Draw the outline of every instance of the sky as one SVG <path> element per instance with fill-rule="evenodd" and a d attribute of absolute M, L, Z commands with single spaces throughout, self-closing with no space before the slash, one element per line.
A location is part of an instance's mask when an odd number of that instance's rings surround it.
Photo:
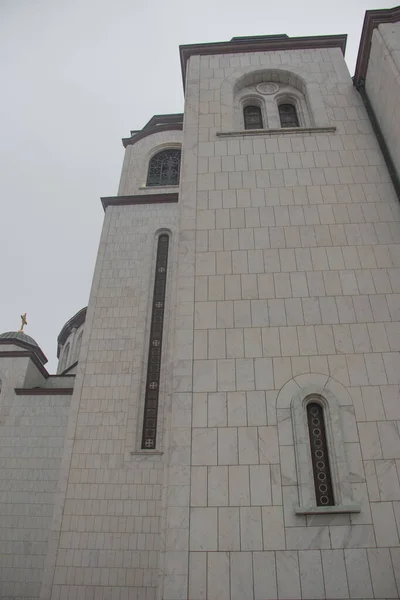
<path fill-rule="evenodd" d="M 0 332 L 17 330 L 20 325 L 20 315 L 27 311 L 26 333 L 34 337 L 48 358 L 47 370 L 54 372 L 57 366 L 56 341 L 61 328 L 78 310 L 87 305 L 104 214 L 99 197 L 116 195 L 124 151 L 120 138 L 129 136 L 130 130 L 139 129 L 155 114 L 183 112 L 183 95 L 178 46 L 182 44 L 223 41 L 239 36 L 285 33 L 292 36 L 348 34 L 346 61 L 353 76 L 365 9 L 392 8 L 397 4 L 386 0 L 288 0 L 284 2 L 254 0 L 250 3 L 237 0 L 152 0 L 0 0 L 0 71 L 1 75 L 0 194 Z"/>

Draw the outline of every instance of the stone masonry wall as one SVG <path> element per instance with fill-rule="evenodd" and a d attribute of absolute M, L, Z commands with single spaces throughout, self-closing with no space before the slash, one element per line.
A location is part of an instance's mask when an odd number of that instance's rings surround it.
<path fill-rule="evenodd" d="M 179 205 L 108 207 L 96 267 L 71 412 L 42 599 L 243 600 L 331 598 L 398 598 L 400 487 L 397 469 L 400 456 L 399 411 L 400 287 L 400 211 L 376 140 L 339 49 L 192 57 L 188 64 Z M 331 456 L 344 478 L 337 482 L 338 494 L 360 506 L 360 513 L 304 516 L 294 514 L 304 482 L 297 479 L 291 405 L 292 399 L 311 392 L 324 394 L 336 417 L 331 429 L 339 432 L 343 443 Z M 278 71 L 290 71 L 304 84 L 315 125 L 335 125 L 336 131 L 217 137 L 232 115 L 234 81 L 256 69 L 268 80 Z M 169 300 L 158 445 L 160 454 L 141 453 L 138 448 L 141 414 L 155 232 L 161 228 L 172 229 Z M 138 193 L 132 149 L 126 155 L 120 193 Z"/>
<path fill-rule="evenodd" d="M 176 382 L 176 398 L 187 410 L 181 438 L 191 427 L 191 441 L 181 442 L 180 492 L 171 506 L 171 523 L 180 530 L 179 545 L 167 552 L 163 600 L 232 600 L 276 598 L 398 598 L 400 488 L 397 469 L 400 456 L 399 418 L 400 280 L 400 210 L 376 140 L 339 49 L 194 57 L 190 59 L 186 92 L 185 140 L 192 141 L 193 160 L 197 159 L 196 206 L 180 224 L 189 239 L 195 232 L 195 300 L 192 314 L 189 297 L 185 313 L 193 315 L 193 346 L 174 350 L 189 380 Z M 360 514 L 296 515 L 293 508 L 300 503 L 289 400 L 279 394 L 285 384 L 299 392 L 324 388 L 324 381 L 336 388 L 351 497 L 361 508 Z M 247 72 L 264 70 L 266 82 L 282 69 L 293 72 L 305 82 L 317 108 L 325 112 L 336 132 L 320 133 L 217 137 L 234 100 L 221 102 L 221 90 Z M 186 197 L 181 210 L 193 208 Z"/>
<path fill-rule="evenodd" d="M 389 24 L 382 24 L 373 31 L 370 56 L 366 78 L 366 90 L 382 130 L 398 175 L 400 178 L 400 108 L 398 100 L 400 93 L 400 23 L 391 23 Z"/>
<path fill-rule="evenodd" d="M 92 598 L 98 600 L 109 598 L 140 598 L 151 600 L 157 597 L 163 472 L 162 452 L 141 452 L 141 421 L 148 348 L 149 311 L 152 300 L 157 230 L 171 231 L 168 300 L 168 309 L 173 300 L 174 255 L 177 249 L 178 204 L 111 206 L 107 209 L 87 315 L 67 433 L 66 450 L 61 468 L 60 491 L 56 507 L 50 549 L 40 598 Z M 164 383 L 160 397 L 160 434 L 163 430 L 163 415 L 170 396 L 168 385 L 168 355 L 172 343 L 166 331 L 173 333 L 167 317 L 165 327 Z"/>
<path fill-rule="evenodd" d="M 18 599 L 35 600 L 39 597 L 53 513 L 54 500 L 58 480 L 70 400 L 70 396 L 16 395 L 13 387 L 20 385 L 18 364 L 29 359 L 0 359 L 0 378 L 2 383 L 0 395 L 0 599 L 5 600 Z"/>

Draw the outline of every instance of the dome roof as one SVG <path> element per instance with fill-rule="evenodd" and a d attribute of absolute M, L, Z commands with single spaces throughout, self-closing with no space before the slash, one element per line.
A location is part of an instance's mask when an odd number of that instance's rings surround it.
<path fill-rule="evenodd" d="M 9 343 L 24 347 L 33 351 L 40 361 L 43 364 L 47 363 L 47 359 L 43 352 L 35 340 L 30 336 L 20 331 L 13 331 L 0 334 L 0 344 L 4 344 Z"/>

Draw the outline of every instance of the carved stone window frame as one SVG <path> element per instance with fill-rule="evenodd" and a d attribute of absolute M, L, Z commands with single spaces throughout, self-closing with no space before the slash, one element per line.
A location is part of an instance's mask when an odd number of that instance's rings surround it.
<path fill-rule="evenodd" d="M 165 344 L 165 323 L 169 269 L 171 236 L 169 232 L 162 230 L 157 233 L 155 240 L 155 258 L 153 266 L 151 308 L 148 337 L 146 369 L 144 395 L 141 423 L 140 450 L 157 450 L 157 431 L 160 420 L 160 398 L 162 394 L 163 380 L 163 348 Z M 150 419 L 155 422 L 152 427 L 145 422 Z M 148 435 L 148 430 L 154 430 L 154 436 Z M 154 413 L 153 417 L 147 414 L 150 410 Z M 149 445 L 152 439 L 154 444 Z"/>
<path fill-rule="evenodd" d="M 170 189 L 179 188 L 180 184 L 182 161 L 182 148 L 181 144 L 171 143 L 165 143 L 157 146 L 151 149 L 146 158 L 145 163 L 145 170 L 143 174 L 144 182 L 141 189 L 155 190 L 164 189 Z M 153 185 L 149 185 L 148 182 L 150 168 L 151 162 L 157 155 L 166 151 L 180 151 L 180 156 L 179 175 L 177 183 L 167 184 Z"/>
<path fill-rule="evenodd" d="M 262 129 L 266 129 L 268 121 L 267 120 L 267 114 L 264 99 L 256 95 L 249 94 L 244 97 L 240 99 L 241 117 L 241 121 L 240 125 L 243 130 L 250 131 L 245 129 L 244 109 L 249 106 L 256 106 L 260 109 L 261 113 L 262 125 Z"/>
<path fill-rule="evenodd" d="M 327 375 L 317 374 L 307 374 L 298 376 L 285 384 L 279 394 L 277 401 L 277 407 L 290 409 L 293 430 L 294 448 L 299 496 L 299 506 L 295 507 L 295 514 L 342 513 L 351 513 L 360 512 L 360 505 L 354 504 L 341 422 L 340 405 L 352 405 L 351 397 L 342 384 Z M 335 506 L 317 506 L 311 455 L 311 450 L 306 407 L 309 402 L 315 402 L 316 398 L 324 411 L 325 428 Z"/>
<path fill-rule="evenodd" d="M 287 91 L 283 90 L 282 93 L 278 93 L 275 97 L 276 108 L 279 125 L 282 128 L 279 111 L 279 106 L 283 104 L 292 104 L 295 108 L 299 125 L 297 127 L 310 127 L 311 123 L 306 102 L 303 94 L 294 90 Z"/>

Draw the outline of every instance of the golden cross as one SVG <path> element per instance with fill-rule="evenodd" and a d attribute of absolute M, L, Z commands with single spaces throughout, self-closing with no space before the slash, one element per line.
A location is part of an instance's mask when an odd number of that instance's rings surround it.
<path fill-rule="evenodd" d="M 21 327 L 19 331 L 22 332 L 23 332 L 23 330 L 24 326 L 28 324 L 26 319 L 27 313 L 24 313 L 24 314 L 20 316 L 22 322 L 21 323 Z"/>

